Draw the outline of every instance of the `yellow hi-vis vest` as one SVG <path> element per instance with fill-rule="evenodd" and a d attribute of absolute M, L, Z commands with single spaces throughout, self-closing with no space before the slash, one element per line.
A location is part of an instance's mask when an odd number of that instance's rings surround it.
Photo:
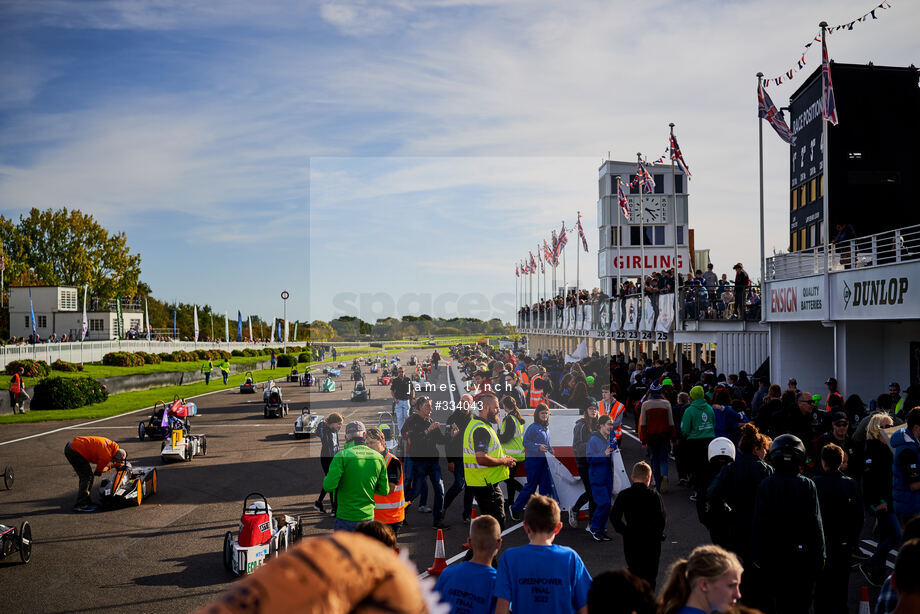
<path fill-rule="evenodd" d="M 506 444 L 503 447 L 504 452 L 519 462 L 523 461 L 525 458 L 525 451 L 523 445 L 523 436 L 524 432 L 523 423 L 515 418 L 514 416 L 509 416 L 514 424 L 515 430 L 514 437 Z"/>
<path fill-rule="evenodd" d="M 504 466 L 498 466 L 486 467 L 478 464 L 474 450 L 473 437 L 474 431 L 479 428 L 486 428 L 491 438 L 490 447 L 486 450 L 486 455 L 496 460 L 501 458 L 505 455 L 497 435 L 491 427 L 481 420 L 473 418 L 465 429 L 463 443 L 463 459 L 465 483 L 470 487 L 479 487 L 496 484 L 509 478 L 509 469 Z"/>
<path fill-rule="evenodd" d="M 375 507 L 374 520 L 387 524 L 393 524 L 398 522 L 402 522 L 405 518 L 405 509 L 406 505 L 404 495 L 404 472 L 400 470 L 400 477 L 396 487 L 391 489 L 388 495 L 374 495 Z M 399 462 L 391 452 L 387 450 L 384 457 L 388 469 L 391 461 Z"/>

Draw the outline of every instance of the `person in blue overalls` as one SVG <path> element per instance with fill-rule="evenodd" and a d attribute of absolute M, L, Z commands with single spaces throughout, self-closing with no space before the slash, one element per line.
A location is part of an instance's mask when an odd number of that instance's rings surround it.
<path fill-rule="evenodd" d="M 524 433 L 523 442 L 525 453 L 525 467 L 527 478 L 526 483 L 518 495 L 510 509 L 512 520 L 518 520 L 521 513 L 531 495 L 535 493 L 539 486 L 540 494 L 555 498 L 552 481 L 545 453 L 553 453 L 548 430 L 550 411 L 546 403 L 540 403 L 534 410 L 534 421 Z"/>
<path fill-rule="evenodd" d="M 598 542 L 609 541 L 613 539 L 605 532 L 612 505 L 613 469 L 611 455 L 617 448 L 615 437 L 610 437 L 614 426 L 608 414 L 600 417 L 598 421 L 598 431 L 595 431 L 589 440 L 586 449 L 586 454 L 589 466 L 589 479 L 592 497 L 596 505 L 589 529 L 593 539 Z"/>

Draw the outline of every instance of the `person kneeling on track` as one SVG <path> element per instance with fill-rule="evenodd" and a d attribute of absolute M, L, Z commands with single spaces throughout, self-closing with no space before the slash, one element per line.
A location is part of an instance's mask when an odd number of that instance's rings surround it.
<path fill-rule="evenodd" d="M 65 456 L 79 477 L 78 493 L 74 511 L 81 512 L 94 512 L 98 507 L 92 504 L 91 493 L 94 476 L 100 476 L 109 469 L 110 464 L 114 469 L 124 466 L 127 456 L 126 451 L 120 448 L 116 442 L 103 437 L 81 436 L 72 439 L 65 447 L 64 452 Z M 96 467 L 95 473 L 91 470 L 90 463 L 94 463 Z"/>

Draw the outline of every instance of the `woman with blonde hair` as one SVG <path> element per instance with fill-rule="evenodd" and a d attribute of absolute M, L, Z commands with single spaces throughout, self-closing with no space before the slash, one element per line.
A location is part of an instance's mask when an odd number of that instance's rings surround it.
<path fill-rule="evenodd" d="M 659 614 L 706 614 L 729 611 L 740 599 L 740 584 L 743 568 L 736 555 L 715 545 L 706 545 L 695 548 L 687 559 L 679 559 L 672 564 L 662 593 Z"/>
<path fill-rule="evenodd" d="M 872 415 L 869 420 L 866 431 L 866 440 L 864 453 L 863 492 L 864 505 L 869 512 L 876 517 L 879 531 L 879 544 L 871 558 L 859 566 L 859 570 L 870 584 L 878 588 L 888 574 L 885 566 L 887 553 L 898 545 L 901 539 L 901 529 L 892 505 L 892 476 L 893 454 L 888 445 L 882 440 L 880 431 L 893 425 L 893 418 L 885 412 Z"/>

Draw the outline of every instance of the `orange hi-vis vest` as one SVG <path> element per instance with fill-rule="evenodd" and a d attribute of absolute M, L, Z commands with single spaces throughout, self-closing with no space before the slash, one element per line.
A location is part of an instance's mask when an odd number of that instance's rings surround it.
<path fill-rule="evenodd" d="M 622 433 L 622 421 L 626 408 L 624 404 L 614 400 L 610 413 L 611 420 L 616 424 L 614 434 L 618 442 L 620 440 Z"/>
<path fill-rule="evenodd" d="M 522 384 L 528 384 L 532 381 L 531 380 L 527 372 L 526 367 L 520 371 L 520 373 Z"/>
<path fill-rule="evenodd" d="M 605 415 L 606 415 L 607 411 L 606 405 L 604 401 L 600 400 L 597 405 L 598 409 L 598 413 L 599 417 Z"/>
<path fill-rule="evenodd" d="M 543 390 L 536 387 L 537 382 L 543 379 L 540 375 L 536 375 L 531 379 L 529 408 L 535 408 L 542 402 L 543 396 Z"/>
<path fill-rule="evenodd" d="M 400 470 L 400 476 L 397 485 L 386 495 L 374 495 L 375 505 L 374 520 L 387 524 L 393 524 L 398 522 L 402 522 L 405 518 L 405 508 L 406 506 L 403 487 L 404 481 L 404 472 Z M 389 468 L 389 463 L 393 461 L 399 462 L 397 458 L 387 449 L 384 459 L 388 470 Z"/>
<path fill-rule="evenodd" d="M 22 392 L 22 378 L 18 373 L 14 373 L 12 377 L 10 384 L 10 391 L 15 394 L 18 394 Z"/>

